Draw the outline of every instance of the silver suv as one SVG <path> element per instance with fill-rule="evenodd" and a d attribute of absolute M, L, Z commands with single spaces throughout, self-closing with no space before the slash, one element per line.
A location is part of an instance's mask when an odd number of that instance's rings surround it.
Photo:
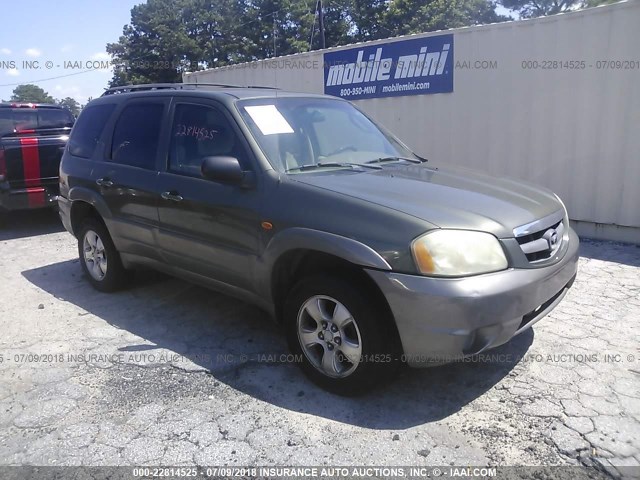
<path fill-rule="evenodd" d="M 560 302 L 575 279 L 579 244 L 562 201 L 551 191 L 524 183 L 440 166 L 423 159 L 345 100 L 326 96 L 298 94 L 266 89 L 174 84 L 115 88 L 89 104 L 77 120 L 61 162 L 59 207 L 64 226 L 78 238 L 79 255 L 88 280 L 99 290 L 110 291 L 124 286 L 127 270 L 143 264 L 261 306 L 284 325 L 291 350 L 302 358 L 301 367 L 319 385 L 342 394 L 360 392 L 391 376 L 399 365 L 428 366 L 448 362 L 501 345 L 545 316 Z"/>

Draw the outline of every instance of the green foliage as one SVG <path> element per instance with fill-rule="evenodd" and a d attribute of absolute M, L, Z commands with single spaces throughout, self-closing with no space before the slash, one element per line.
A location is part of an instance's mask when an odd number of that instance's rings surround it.
<path fill-rule="evenodd" d="M 80 104 L 73 98 L 69 97 L 65 98 L 57 101 L 57 104 L 66 108 L 75 116 L 77 117 L 80 112 L 81 108 Z"/>
<path fill-rule="evenodd" d="M 32 103 L 55 103 L 55 100 L 39 86 L 31 84 L 26 84 L 22 85 L 18 85 L 13 91 L 11 98 L 11 102 Z"/>
<path fill-rule="evenodd" d="M 564 12 L 577 7 L 583 2 L 580 0 L 500 0 L 500 4 L 506 8 L 518 12 L 521 18 L 529 18 L 555 14 Z"/>
<path fill-rule="evenodd" d="M 243 33 L 253 45 L 249 50 L 252 60 L 286 55 L 308 51 L 311 48 L 320 48 L 320 39 L 318 29 L 318 20 L 315 13 L 315 0 L 302 1 L 298 0 L 255 0 L 246 12 L 245 22 L 242 27 Z M 350 26 L 344 7 L 332 1 L 324 8 L 325 22 L 325 36 L 328 41 L 326 46 L 333 46 L 349 41 L 348 33 Z M 309 45 L 312 39 L 312 31 L 314 31 L 313 44 Z"/>
<path fill-rule="evenodd" d="M 499 0 L 499 4 L 506 8 L 517 12 L 521 18 L 531 18 L 557 14 L 584 8 L 607 4 L 615 3 L 620 0 Z"/>
<path fill-rule="evenodd" d="M 473 25 L 493 23 L 507 20 L 511 18 L 496 14 L 495 10 L 496 4 L 490 1 L 483 0 L 394 0 L 385 14 L 385 22 L 390 34 L 397 35 L 447 29 Z"/>
<path fill-rule="evenodd" d="M 238 0 L 150 0 L 145 4 L 135 6 L 131 13 L 131 24 L 125 26 L 118 42 L 107 44 L 107 52 L 112 55 L 114 63 L 114 75 L 110 86 L 117 86 L 132 83 L 167 82 L 180 81 L 183 72 L 244 61 L 252 58 L 251 50 L 255 43 L 246 36 L 254 32 L 240 30 L 239 25 L 246 19 L 248 7 Z"/>
<path fill-rule="evenodd" d="M 392 35 L 387 28 L 385 15 L 389 7 L 389 3 L 385 0 L 352 0 L 348 8 L 350 17 L 353 23 L 354 30 L 353 35 L 355 41 L 363 41 L 384 38 Z"/>

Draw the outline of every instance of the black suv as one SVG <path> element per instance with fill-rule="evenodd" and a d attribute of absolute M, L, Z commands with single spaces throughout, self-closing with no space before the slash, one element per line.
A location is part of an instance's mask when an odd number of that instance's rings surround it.
<path fill-rule="evenodd" d="M 524 183 L 433 166 L 349 103 L 333 97 L 282 92 L 269 89 L 177 84 L 113 88 L 84 108 L 73 129 L 60 166 L 60 214 L 66 229 L 77 237 L 81 264 L 91 284 L 103 292 L 123 287 L 129 268 L 146 265 L 262 306 L 284 325 L 291 350 L 300 356 L 303 369 L 316 383 L 341 394 L 361 391 L 392 374 L 398 365 L 423 366 L 447 362 L 500 345 L 540 320 L 560 302 L 575 278 L 579 244 L 561 200 L 550 191 Z"/>

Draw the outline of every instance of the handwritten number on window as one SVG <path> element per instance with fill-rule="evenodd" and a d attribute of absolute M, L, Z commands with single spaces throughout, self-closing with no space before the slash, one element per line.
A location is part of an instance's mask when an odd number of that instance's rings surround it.
<path fill-rule="evenodd" d="M 202 141 L 213 140 L 216 134 L 221 133 L 215 129 L 210 129 L 206 127 L 202 127 L 194 125 L 177 124 L 176 127 L 175 137 L 191 137 L 196 138 L 197 141 Z"/>

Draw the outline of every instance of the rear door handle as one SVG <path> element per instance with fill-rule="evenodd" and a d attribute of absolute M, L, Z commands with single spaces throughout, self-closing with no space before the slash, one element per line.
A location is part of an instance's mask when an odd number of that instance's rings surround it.
<path fill-rule="evenodd" d="M 161 194 L 161 198 L 172 201 L 177 202 L 183 201 L 183 197 L 176 192 L 174 191 L 167 191 L 169 192 L 164 192 Z"/>
<path fill-rule="evenodd" d="M 108 188 L 112 186 L 113 186 L 113 182 L 107 177 L 105 177 L 96 180 L 96 184 L 99 186 Z"/>

